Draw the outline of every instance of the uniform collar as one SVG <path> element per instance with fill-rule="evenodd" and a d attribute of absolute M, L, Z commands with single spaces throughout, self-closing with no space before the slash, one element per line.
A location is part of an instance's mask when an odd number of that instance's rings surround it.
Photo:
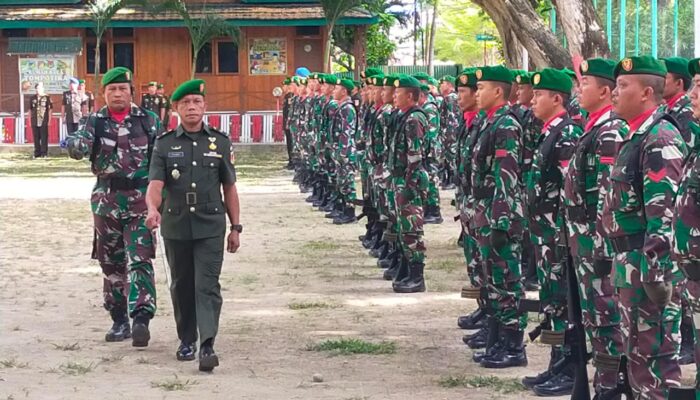
<path fill-rule="evenodd" d="M 204 133 L 204 134 L 212 137 L 213 133 L 210 126 L 203 122 L 203 126 L 201 131 L 196 133 Z M 184 129 L 182 125 L 180 124 L 176 129 L 176 134 L 175 132 L 176 137 L 180 137 L 184 134 L 189 133 L 184 130 Z"/>
<path fill-rule="evenodd" d="M 585 127 L 586 132 L 590 131 L 595 126 L 599 125 L 610 117 L 611 112 L 612 108 L 612 103 L 601 108 L 600 110 L 590 113 L 588 120 Z"/>
<path fill-rule="evenodd" d="M 486 111 L 487 119 L 491 119 L 494 115 L 499 114 L 500 116 L 500 110 L 504 110 L 508 105 L 508 103 L 504 103 L 493 107 Z"/>
<path fill-rule="evenodd" d="M 677 94 L 667 101 L 666 103 L 669 109 L 673 109 L 676 104 L 684 97 L 686 97 L 686 93 L 682 91 L 681 92 Z"/>
<path fill-rule="evenodd" d="M 655 113 L 658 109 L 658 107 L 653 107 L 646 111 L 641 113 L 637 116 L 633 118 L 628 121 L 630 137 L 639 131 L 644 131 L 640 128 L 646 127 L 650 119 Z"/>
<path fill-rule="evenodd" d="M 131 116 L 142 117 L 146 115 L 142 110 L 140 107 L 133 103 L 131 103 L 130 108 L 129 114 L 127 117 Z M 107 106 L 104 106 L 97 112 L 96 116 L 99 118 L 108 118 L 110 114 Z"/>
<path fill-rule="evenodd" d="M 549 128 L 551 124 L 556 126 L 559 122 L 563 120 L 563 117 L 567 114 L 566 110 L 563 110 L 554 116 L 544 123 L 542 128 L 542 132 L 546 132 Z"/>

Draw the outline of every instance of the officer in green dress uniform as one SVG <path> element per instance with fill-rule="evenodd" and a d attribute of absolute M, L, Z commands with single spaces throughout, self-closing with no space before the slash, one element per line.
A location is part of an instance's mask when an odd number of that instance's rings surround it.
<path fill-rule="evenodd" d="M 217 333 L 222 300 L 219 281 L 223 258 L 227 214 L 232 226 L 226 242 L 228 253 L 237 252 L 242 227 L 239 223 L 239 204 L 231 140 L 225 135 L 202 122 L 206 108 L 204 80 L 191 80 L 180 85 L 171 97 L 181 118 L 181 125 L 157 139 L 152 155 L 147 196 L 148 215 L 146 223 L 151 230 L 161 226 L 167 260 L 171 268 L 171 292 L 178 335 L 181 342 L 176 354 L 178 361 L 194 360 L 198 333 L 201 345 L 199 356 L 199 371 L 211 371 L 220 363 L 212 347 Z M 223 200 L 221 195 L 223 184 Z"/>

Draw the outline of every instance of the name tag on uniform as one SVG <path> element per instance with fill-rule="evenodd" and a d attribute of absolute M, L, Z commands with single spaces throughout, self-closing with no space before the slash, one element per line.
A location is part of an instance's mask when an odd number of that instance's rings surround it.
<path fill-rule="evenodd" d="M 222 158 L 222 154 L 217 153 L 213 151 L 209 152 L 202 155 L 206 157 L 211 157 Z"/>
<path fill-rule="evenodd" d="M 180 158 L 184 157 L 184 152 L 180 151 L 182 152 L 168 152 L 168 158 Z"/>

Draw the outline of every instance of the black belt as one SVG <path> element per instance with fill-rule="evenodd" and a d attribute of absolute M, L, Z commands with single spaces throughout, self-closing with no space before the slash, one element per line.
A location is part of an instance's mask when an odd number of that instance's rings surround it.
<path fill-rule="evenodd" d="M 627 236 L 610 238 L 611 244 L 613 248 L 616 253 L 625 252 L 640 249 L 644 246 L 645 238 L 645 232 L 641 232 Z"/>
<path fill-rule="evenodd" d="M 583 206 L 578 206 L 574 207 L 567 207 L 567 216 L 570 221 L 577 222 L 595 222 L 597 215 L 597 211 L 595 207 Z"/>
<path fill-rule="evenodd" d="M 98 184 L 105 186 L 112 190 L 132 190 L 145 188 L 148 184 L 148 179 L 146 178 L 133 179 L 121 177 L 114 177 L 110 178 L 98 178 Z"/>
<path fill-rule="evenodd" d="M 494 196 L 495 190 L 494 188 L 473 188 L 472 190 L 472 194 L 475 199 L 479 200 L 492 197 Z"/>

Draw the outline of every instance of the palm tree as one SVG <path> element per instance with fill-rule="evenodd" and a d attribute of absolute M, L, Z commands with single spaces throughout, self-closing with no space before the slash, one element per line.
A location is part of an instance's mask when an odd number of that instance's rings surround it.
<path fill-rule="evenodd" d="M 94 24 L 93 29 L 96 36 L 95 50 L 94 93 L 99 93 L 100 56 L 101 58 L 100 49 L 101 41 L 109 23 L 116 13 L 128 3 L 128 0 L 89 0 L 86 5 L 89 13 Z"/>
<path fill-rule="evenodd" d="M 324 72 L 330 73 L 330 58 L 332 42 L 333 31 L 338 20 L 347 12 L 353 8 L 359 6 L 362 2 L 359 0 L 319 0 L 324 11 L 328 31 L 327 40 L 324 51 Z"/>

